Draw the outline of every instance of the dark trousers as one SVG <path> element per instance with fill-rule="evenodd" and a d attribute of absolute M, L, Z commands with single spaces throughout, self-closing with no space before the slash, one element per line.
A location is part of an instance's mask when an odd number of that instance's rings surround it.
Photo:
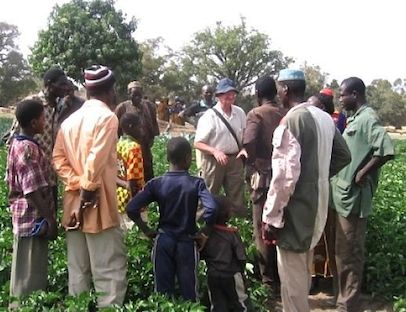
<path fill-rule="evenodd" d="M 255 196 L 252 196 L 253 200 L 253 209 L 252 213 L 253 223 L 253 231 L 255 242 L 256 248 L 258 252 L 258 260 L 259 266 L 262 282 L 275 286 L 279 285 L 279 278 L 277 266 L 277 261 L 276 246 L 272 244 L 265 244 L 262 238 L 262 219 L 263 207 L 265 203 L 266 198 L 266 191 L 263 191 L 265 194 L 261 194 L 257 200 L 254 200 Z M 257 193 L 260 191 L 251 191 Z"/>
<path fill-rule="evenodd" d="M 183 239 L 177 239 L 165 233 L 161 233 L 156 237 L 152 255 L 152 259 L 154 267 L 155 283 L 155 291 L 170 296 L 175 296 L 175 277 L 179 284 L 180 292 L 181 296 L 186 300 L 196 301 L 198 294 L 197 267 L 199 260 L 199 255 L 194 240 L 189 238 Z"/>
<path fill-rule="evenodd" d="M 247 305 L 248 297 L 246 293 L 245 286 L 243 281 L 242 274 L 238 272 L 234 274 L 234 276 L 227 276 L 208 275 L 208 284 L 209 294 L 211 305 L 210 312 L 226 312 L 231 311 L 235 312 L 244 311 L 248 311 Z"/>
<path fill-rule="evenodd" d="M 338 287 L 337 310 L 343 312 L 356 312 L 360 311 L 360 299 L 364 260 L 364 249 L 366 233 L 367 220 L 354 215 L 350 215 L 346 218 L 336 214 L 336 259 L 337 271 Z"/>
<path fill-rule="evenodd" d="M 142 145 L 142 151 L 144 171 L 144 179 L 146 183 L 154 177 L 153 166 L 153 157 L 151 149 L 152 148 L 147 145 Z"/>

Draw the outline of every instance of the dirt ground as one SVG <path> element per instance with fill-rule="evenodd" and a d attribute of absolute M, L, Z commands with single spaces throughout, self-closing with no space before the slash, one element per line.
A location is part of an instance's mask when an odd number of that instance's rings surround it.
<path fill-rule="evenodd" d="M 334 298 L 332 294 L 331 279 L 320 279 L 319 287 L 316 290 L 315 294 L 309 296 L 309 301 L 310 307 L 312 312 L 332 312 L 336 311 L 336 307 L 332 304 Z M 361 297 L 362 307 L 360 312 L 391 312 L 393 311 L 391 303 L 386 301 L 379 298 L 374 298 L 364 293 Z M 270 302 L 270 311 L 278 312 L 282 312 L 282 305 L 280 300 Z"/>

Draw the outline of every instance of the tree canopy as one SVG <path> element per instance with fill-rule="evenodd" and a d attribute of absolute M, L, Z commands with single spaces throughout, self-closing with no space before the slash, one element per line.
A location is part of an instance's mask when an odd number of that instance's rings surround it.
<path fill-rule="evenodd" d="M 101 64 L 111 67 L 115 73 L 121 93 L 125 91 L 127 83 L 137 78 L 141 70 L 140 60 L 141 56 L 139 48 L 132 35 L 136 28 L 136 21 L 133 17 L 127 22 L 126 17 L 120 10 L 116 10 L 114 6 L 114 0 L 95 0 L 91 1 L 79 0 L 74 0 L 61 6 L 55 6 L 48 20 L 48 28 L 39 33 L 39 37 L 32 50 L 32 54 L 29 59 L 35 73 L 41 75 L 54 64 L 62 67 L 68 75 L 78 81 L 83 81 L 82 73 L 85 68 L 93 64 Z"/>
<path fill-rule="evenodd" d="M 16 26 L 1 22 L 0 23 L 0 106 L 9 106 L 34 89 L 36 85 L 31 73 L 29 66 L 23 56 L 19 51 L 15 41 L 18 37 L 20 35 Z"/>
<path fill-rule="evenodd" d="M 369 105 L 376 110 L 378 115 L 385 124 L 394 126 L 397 128 L 406 125 L 406 96 L 403 92 L 403 89 L 396 91 L 395 89 L 400 86 L 395 84 L 393 85 L 387 80 L 378 79 L 373 81 L 367 88 L 367 97 Z M 398 82 L 402 79 L 398 79 L 394 82 Z"/>
<path fill-rule="evenodd" d="M 184 68 L 189 70 L 192 77 L 201 84 L 218 80 L 222 78 L 227 77 L 235 81 L 238 88 L 243 89 L 253 84 L 259 76 L 266 74 L 275 74 L 281 69 L 286 67 L 292 60 L 283 56 L 282 52 L 271 49 L 271 42 L 269 36 L 254 29 L 249 29 L 246 24 L 244 18 L 241 18 L 241 23 L 238 25 L 227 27 L 220 22 L 213 28 L 208 28 L 195 34 L 190 44 L 184 47 L 182 61 Z"/>

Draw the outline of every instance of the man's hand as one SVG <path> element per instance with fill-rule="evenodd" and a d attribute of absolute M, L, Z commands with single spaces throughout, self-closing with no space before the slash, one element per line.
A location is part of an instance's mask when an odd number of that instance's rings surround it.
<path fill-rule="evenodd" d="M 262 238 L 265 244 L 267 245 L 271 245 L 276 243 L 276 234 L 278 230 L 278 229 L 266 223 L 262 223 Z"/>
<path fill-rule="evenodd" d="M 227 165 L 228 161 L 228 156 L 226 154 L 219 150 L 215 149 L 212 153 L 218 163 L 223 166 Z"/>
<path fill-rule="evenodd" d="M 248 154 L 245 148 L 244 148 L 237 154 L 236 158 L 239 159 L 240 157 L 243 161 L 244 160 L 248 159 Z"/>
<path fill-rule="evenodd" d="M 149 229 L 151 230 L 149 230 L 144 233 L 146 237 L 147 237 L 152 240 L 155 239 L 158 234 L 159 233 L 155 230 Z"/>
<path fill-rule="evenodd" d="M 48 227 L 46 232 L 45 237 L 50 240 L 54 240 L 57 238 L 58 232 L 57 222 L 55 218 L 49 218 L 51 219 L 46 219 L 47 223 L 48 223 Z"/>
<path fill-rule="evenodd" d="M 194 237 L 194 239 L 197 245 L 199 253 L 201 251 L 202 251 L 205 246 L 208 239 L 208 236 L 202 232 L 198 232 Z"/>
<path fill-rule="evenodd" d="M 71 212 L 70 221 L 67 226 L 65 230 L 75 230 L 83 227 L 83 214 L 85 209 L 90 208 L 94 208 L 98 207 L 99 201 L 97 189 L 96 191 L 90 191 L 82 189 L 81 190 L 80 197 L 81 199 L 79 207 L 75 207 L 73 211 Z"/>
<path fill-rule="evenodd" d="M 81 206 L 77 206 L 79 207 L 75 207 L 71 213 L 70 218 L 70 220 L 68 224 L 65 228 L 67 230 L 78 230 L 81 224 L 80 220 L 81 218 L 80 212 L 81 210 Z"/>

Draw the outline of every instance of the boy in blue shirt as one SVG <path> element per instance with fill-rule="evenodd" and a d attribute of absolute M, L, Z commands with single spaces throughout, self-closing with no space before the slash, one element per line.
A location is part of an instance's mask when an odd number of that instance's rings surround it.
<path fill-rule="evenodd" d="M 198 296 L 197 289 L 198 284 L 197 277 L 197 269 L 199 257 L 195 239 L 197 231 L 196 220 L 196 214 L 199 198 L 204 208 L 203 220 L 209 225 L 214 223 L 216 215 L 216 204 L 211 194 L 207 189 L 203 179 L 189 175 L 188 170 L 191 164 L 192 152 L 189 142 L 185 138 L 177 137 L 169 140 L 167 146 L 167 158 L 170 164 L 170 170 L 162 176 L 150 180 L 141 191 L 127 204 L 127 214 L 149 238 L 155 238 L 152 256 L 155 279 L 155 291 L 171 296 L 175 295 L 175 275 L 179 283 L 181 295 L 185 300 L 196 301 Z M 153 230 L 140 218 L 140 210 L 152 202 L 157 202 L 159 207 L 159 218 L 158 231 Z"/>

